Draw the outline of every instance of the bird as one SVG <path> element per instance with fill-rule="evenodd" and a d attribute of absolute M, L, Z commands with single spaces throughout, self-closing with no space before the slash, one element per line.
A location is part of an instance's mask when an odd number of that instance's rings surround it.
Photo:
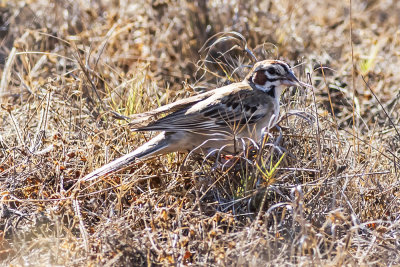
<path fill-rule="evenodd" d="M 272 128 L 278 120 L 280 95 L 285 88 L 291 86 L 300 86 L 304 83 L 299 81 L 288 64 L 280 60 L 263 60 L 255 63 L 248 75 L 241 81 L 201 93 L 160 107 L 152 111 L 139 114 L 129 123 L 133 126 L 139 126 L 131 129 L 136 132 L 159 131 L 158 135 L 131 152 L 95 170 L 83 177 L 83 181 L 90 181 L 99 177 L 114 173 L 129 166 L 138 160 L 142 160 L 154 155 L 160 155 L 175 152 L 187 152 L 195 150 L 202 152 L 208 152 L 213 150 L 220 149 L 225 153 L 233 154 L 241 150 L 240 140 L 252 140 L 259 142 L 263 135 L 265 128 Z M 161 115 L 165 117 L 155 119 Z"/>

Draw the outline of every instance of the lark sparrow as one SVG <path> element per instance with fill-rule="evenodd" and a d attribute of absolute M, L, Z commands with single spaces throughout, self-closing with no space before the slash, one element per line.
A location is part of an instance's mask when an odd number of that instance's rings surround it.
<path fill-rule="evenodd" d="M 287 86 L 300 85 L 300 83 L 287 64 L 277 60 L 267 60 L 256 63 L 245 79 L 241 82 L 235 83 L 219 88 L 163 106 L 155 110 L 138 115 L 136 122 L 151 118 L 164 113 L 168 113 L 168 115 L 160 119 L 149 122 L 145 125 L 134 129 L 134 131 L 161 131 L 161 133 L 132 152 L 109 163 L 87 175 L 82 179 L 87 181 L 119 170 L 129 165 L 137 159 L 143 159 L 153 155 L 181 151 L 190 151 L 196 149 L 207 151 L 214 149 L 221 149 L 228 153 L 234 153 L 242 147 L 238 140 L 248 139 L 259 141 L 266 127 L 273 127 L 279 117 L 279 101 L 282 90 Z"/>

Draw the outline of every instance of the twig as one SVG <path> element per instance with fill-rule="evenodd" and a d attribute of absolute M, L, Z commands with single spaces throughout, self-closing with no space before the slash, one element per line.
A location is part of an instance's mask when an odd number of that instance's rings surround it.
<path fill-rule="evenodd" d="M 6 111 L 9 115 L 12 121 L 13 125 L 15 129 L 19 140 L 21 145 L 24 147 L 25 147 L 25 144 L 22 137 L 21 130 L 17 122 L 12 114 L 11 109 L 12 108 L 8 108 L 2 105 L 1 104 L 1 108 Z"/>
<path fill-rule="evenodd" d="M 72 203 L 74 208 L 75 214 L 78 217 L 79 221 L 79 226 L 82 237 L 84 241 L 85 249 L 88 254 L 89 250 L 89 244 L 88 235 L 85 228 L 83 220 L 81 214 L 79 204 L 77 198 L 73 198 Z"/>
<path fill-rule="evenodd" d="M 352 30 L 353 32 L 352 23 L 352 0 L 349 0 L 350 7 L 349 9 L 350 15 L 349 13 L 350 19 L 350 39 L 351 51 L 352 71 L 352 83 L 353 89 L 352 108 L 353 128 L 353 134 L 354 138 L 353 139 L 353 144 L 355 150 L 356 148 L 356 136 L 358 139 L 358 132 L 356 132 L 355 127 L 356 127 L 355 116 L 355 96 L 356 92 L 355 81 L 355 74 L 354 57 L 354 53 L 352 37 Z M 359 149 L 356 150 L 359 151 Z"/>
<path fill-rule="evenodd" d="M 328 96 L 329 101 L 332 114 L 333 119 L 336 125 L 337 125 L 337 120 L 335 114 L 335 112 L 333 106 L 330 92 L 324 71 L 324 67 L 320 63 L 321 69 L 320 67 L 324 81 L 325 86 L 327 90 Z M 340 139 L 339 130 L 338 132 L 338 127 L 335 127 L 337 137 L 338 141 Z M 340 143 L 340 141 L 338 145 L 339 145 L 338 149 L 339 153 L 341 149 Z"/>
<path fill-rule="evenodd" d="M 11 70 L 15 57 L 16 53 L 16 49 L 17 48 L 13 47 L 10 53 L 4 68 L 4 72 L 3 70 L 0 86 L 0 96 L 3 100 L 3 95 L 4 95 L 6 91 L 6 87 L 8 86 L 8 82 L 10 77 Z M 1 103 L 4 103 L 2 100 Z"/>
<path fill-rule="evenodd" d="M 47 96 L 47 101 L 46 108 L 42 110 L 42 115 L 40 119 L 34 139 L 30 149 L 30 152 L 34 153 L 39 147 L 40 146 L 40 142 L 45 133 L 45 131 L 47 123 L 47 119 L 48 115 L 49 107 L 51 103 L 51 92 L 50 90 Z"/>
<path fill-rule="evenodd" d="M 387 117 L 395 130 L 398 136 L 397 136 L 400 141 L 400 134 L 392 119 L 391 119 L 389 115 L 385 109 L 381 102 L 372 89 L 366 81 L 364 76 L 362 74 L 361 76 L 365 84 L 379 104 Z"/>
<path fill-rule="evenodd" d="M 316 137 L 318 150 L 318 153 L 319 167 L 321 173 L 322 167 L 321 146 L 320 133 L 319 122 L 317 106 L 315 96 L 314 87 L 311 87 L 312 91 L 313 100 L 315 109 L 315 114 L 317 126 L 317 133 Z M 310 84 L 312 84 L 311 80 L 311 76 L 310 73 L 307 73 L 308 80 Z"/>

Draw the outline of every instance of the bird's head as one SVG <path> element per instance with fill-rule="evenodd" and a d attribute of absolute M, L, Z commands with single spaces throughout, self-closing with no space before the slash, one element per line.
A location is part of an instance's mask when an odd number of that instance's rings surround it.
<path fill-rule="evenodd" d="M 301 84 L 294 74 L 289 65 L 282 61 L 276 60 L 264 60 L 256 63 L 253 67 L 251 71 L 246 78 L 249 83 L 254 87 L 259 90 L 269 93 L 275 97 L 279 97 L 283 89 L 287 86 L 297 85 L 301 85 Z"/>

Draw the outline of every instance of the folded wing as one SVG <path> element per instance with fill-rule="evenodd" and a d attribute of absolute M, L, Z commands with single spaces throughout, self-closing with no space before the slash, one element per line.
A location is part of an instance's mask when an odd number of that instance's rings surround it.
<path fill-rule="evenodd" d="M 255 91 L 249 86 L 244 85 L 240 86 L 228 87 L 216 91 L 201 101 L 193 103 L 182 108 L 162 118 L 136 130 L 141 131 L 183 131 L 196 132 L 200 133 L 205 131 L 210 132 L 223 132 L 230 134 L 236 131 L 240 131 L 245 125 L 250 125 L 255 123 L 266 116 L 270 109 L 268 106 L 271 101 L 265 93 Z"/>

